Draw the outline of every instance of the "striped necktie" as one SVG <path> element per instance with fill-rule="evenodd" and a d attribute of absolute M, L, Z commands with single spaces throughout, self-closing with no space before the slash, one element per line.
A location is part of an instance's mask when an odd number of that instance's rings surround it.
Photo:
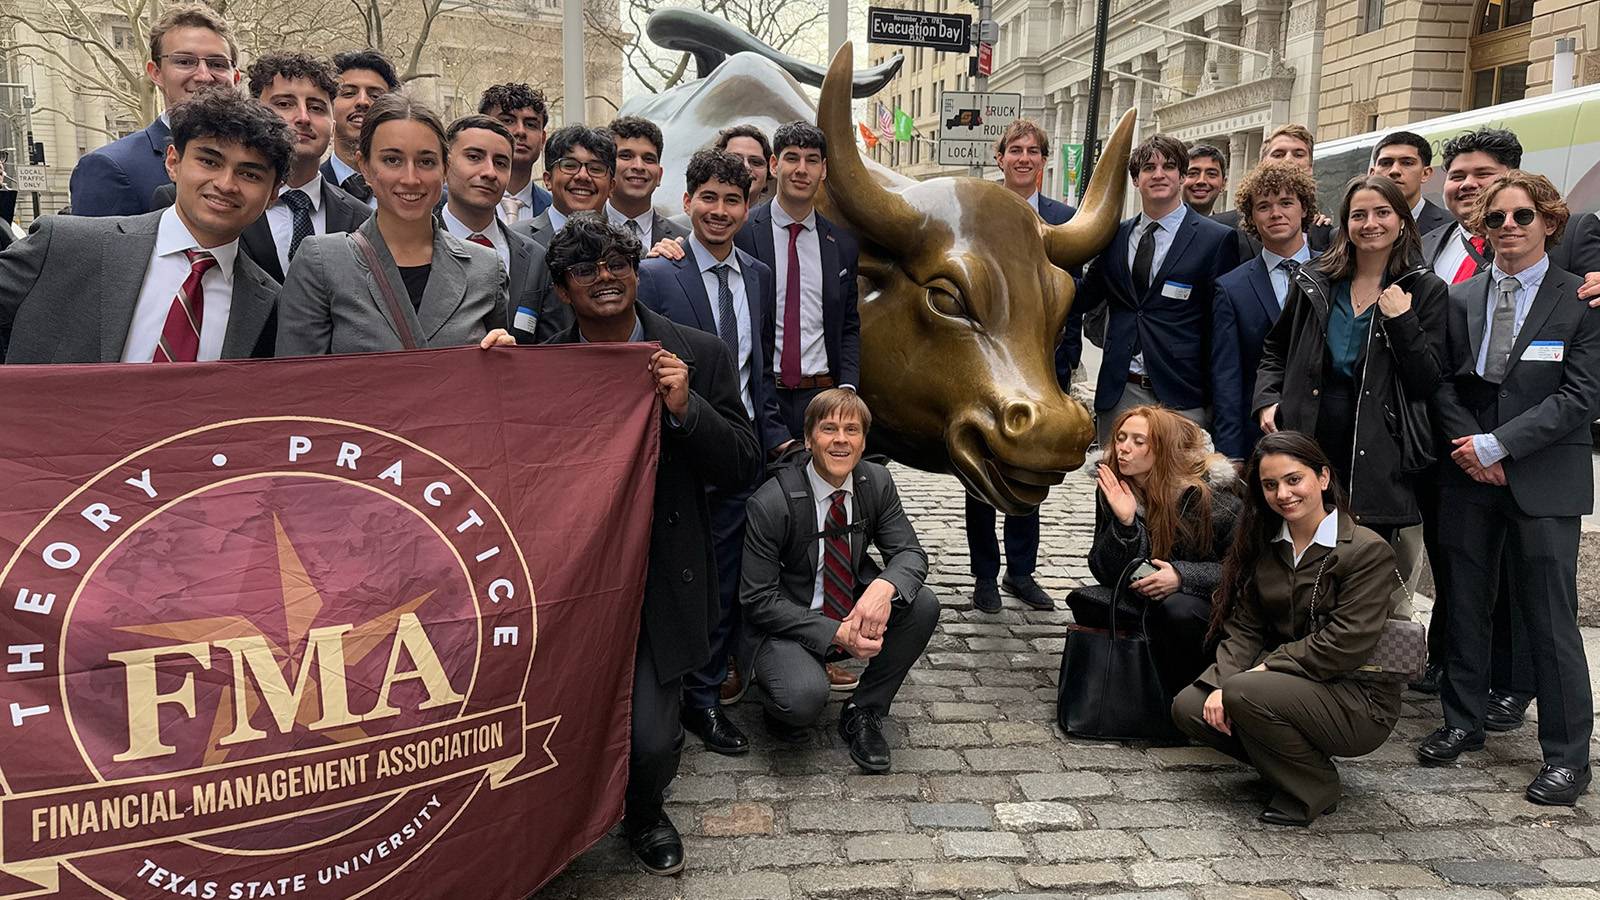
<path fill-rule="evenodd" d="M 830 618 L 841 622 L 847 617 L 855 604 L 854 579 L 847 528 L 846 504 L 849 493 L 841 489 L 831 494 L 832 500 L 826 519 L 828 536 L 824 540 L 823 566 L 824 590 L 823 613 Z"/>
<path fill-rule="evenodd" d="M 218 264 L 216 258 L 208 252 L 196 249 L 185 250 L 191 268 L 180 289 L 173 299 L 153 357 L 152 362 L 195 362 L 198 356 L 204 308 L 204 293 L 201 281 L 204 274 Z"/>

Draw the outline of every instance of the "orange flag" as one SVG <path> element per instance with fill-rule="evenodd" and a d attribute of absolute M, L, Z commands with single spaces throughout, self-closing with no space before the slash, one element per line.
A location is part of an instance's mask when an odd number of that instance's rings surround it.
<path fill-rule="evenodd" d="M 867 148 L 872 149 L 878 146 L 879 140 L 875 132 L 864 123 L 858 123 L 858 127 Z"/>

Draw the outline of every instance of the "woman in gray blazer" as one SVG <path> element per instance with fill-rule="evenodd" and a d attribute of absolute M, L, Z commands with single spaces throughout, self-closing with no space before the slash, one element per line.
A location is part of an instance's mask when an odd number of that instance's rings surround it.
<path fill-rule="evenodd" d="M 447 141 L 439 116 L 417 100 L 397 91 L 378 99 L 366 114 L 359 141 L 358 166 L 376 198 L 377 212 L 353 233 L 305 236 L 298 246 L 278 299 L 277 357 L 515 343 L 503 328 L 508 279 L 494 249 L 455 239 L 433 216 L 443 188 Z"/>

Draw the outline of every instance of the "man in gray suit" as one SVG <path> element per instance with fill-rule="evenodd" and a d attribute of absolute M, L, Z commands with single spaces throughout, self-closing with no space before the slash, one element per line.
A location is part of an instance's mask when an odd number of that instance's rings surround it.
<path fill-rule="evenodd" d="M 289 169 L 292 150 L 288 130 L 278 115 L 226 87 L 202 93 L 171 111 L 173 144 L 167 150 L 166 167 L 177 188 L 174 207 L 128 217 L 49 216 L 38 221 L 32 234 L 0 253 L 0 359 L 7 363 L 172 362 L 272 356 L 272 320 L 278 284 L 240 250 L 240 233 L 263 213 Z"/>
<path fill-rule="evenodd" d="M 761 485 L 748 503 L 740 592 L 745 628 L 740 659 L 748 662 L 765 695 L 767 730 L 786 743 L 805 739 L 805 730 L 820 717 L 831 689 L 824 662 L 849 656 L 870 661 L 851 700 L 841 711 L 838 728 L 854 762 L 869 774 L 889 771 L 890 752 L 883 734 L 883 721 L 905 677 L 920 656 L 938 623 L 939 604 L 925 583 L 928 561 L 904 512 L 890 473 L 883 466 L 861 459 L 871 419 L 867 405 L 852 391 L 835 388 L 818 393 L 805 410 L 805 442 L 810 454 Z M 885 560 L 881 569 L 865 552 L 870 542 Z"/>
<path fill-rule="evenodd" d="M 552 288 L 547 267 L 545 248 L 528 236 L 504 225 L 500 210 L 516 142 L 507 126 L 487 115 L 468 115 L 454 121 L 447 130 L 446 201 L 440 216 L 446 228 L 454 237 L 494 249 L 510 279 L 506 318 L 511 334 L 524 343 L 538 343 L 564 330 L 572 324 L 571 308 L 559 301 Z"/>
<path fill-rule="evenodd" d="M 552 196 L 552 204 L 534 219 L 516 222 L 511 228 L 547 247 L 553 234 L 561 229 L 569 216 L 581 211 L 602 211 L 613 188 L 617 159 L 616 143 L 608 130 L 569 124 L 550 135 L 545 147 L 545 183 Z"/>
<path fill-rule="evenodd" d="M 617 173 L 605 210 L 610 221 L 630 231 L 647 249 L 659 241 L 688 237 L 688 230 L 656 213 L 651 200 L 662 180 L 663 168 L 660 161 L 664 148 L 663 134 L 656 124 L 642 117 L 624 116 L 613 120 L 607 127 L 616 142 Z"/>

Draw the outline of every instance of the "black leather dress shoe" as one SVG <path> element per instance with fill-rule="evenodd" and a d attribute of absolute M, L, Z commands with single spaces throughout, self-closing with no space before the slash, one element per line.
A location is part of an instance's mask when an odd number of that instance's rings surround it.
<path fill-rule="evenodd" d="M 988 613 L 998 613 L 1001 609 L 1001 601 L 998 586 L 994 579 L 978 579 L 975 585 L 973 595 L 973 605 L 977 610 Z"/>
<path fill-rule="evenodd" d="M 673 875 L 681 871 L 685 864 L 683 843 L 678 831 L 668 817 L 663 812 L 656 822 L 642 826 L 630 826 L 624 823 L 624 832 L 630 848 L 643 868 L 651 874 L 661 876 Z"/>
<path fill-rule="evenodd" d="M 775 740 L 783 744 L 796 745 L 805 743 L 809 740 L 810 731 L 809 727 L 790 725 L 777 718 L 767 711 L 763 709 L 763 720 L 767 733 Z"/>
<path fill-rule="evenodd" d="M 1262 823 L 1290 827 L 1309 827 L 1315 819 L 1308 818 L 1300 818 L 1283 812 L 1273 807 L 1266 807 L 1260 814 L 1258 818 Z M 1338 804 L 1334 803 L 1324 810 L 1324 814 L 1337 812 Z"/>
<path fill-rule="evenodd" d="M 1454 762 L 1463 752 L 1484 749 L 1484 738 L 1482 734 L 1474 736 L 1462 729 L 1442 725 L 1424 739 L 1417 749 L 1418 758 L 1425 764 Z"/>
<path fill-rule="evenodd" d="M 749 740 L 719 705 L 707 708 L 683 707 L 681 718 L 684 727 L 701 739 L 708 750 L 725 755 L 738 755 L 749 751 Z"/>
<path fill-rule="evenodd" d="M 1515 730 L 1524 724 L 1525 712 L 1532 699 L 1523 699 L 1508 693 L 1497 691 L 1491 691 L 1486 702 L 1484 722 L 1485 728 L 1492 731 L 1501 732 Z"/>
<path fill-rule="evenodd" d="M 851 759 L 867 774 L 881 774 L 890 770 L 890 751 L 882 729 L 882 715 L 874 710 L 864 709 L 849 704 L 842 710 L 839 722 L 839 734 L 848 743 Z"/>
<path fill-rule="evenodd" d="M 1426 694 L 1435 694 L 1439 693 L 1444 668 L 1442 663 L 1429 663 L 1426 667 L 1422 677 L 1409 685 L 1411 690 Z"/>
<path fill-rule="evenodd" d="M 1031 575 L 1014 576 L 1007 574 L 1000 584 L 1006 592 L 1016 597 L 1032 609 L 1041 610 L 1054 610 L 1054 601 L 1037 583 Z"/>
<path fill-rule="evenodd" d="M 1579 770 L 1563 767 L 1545 765 L 1526 789 L 1525 796 L 1532 803 L 1551 806 L 1573 806 L 1579 796 L 1587 790 L 1591 782 L 1591 770 L 1588 765 Z"/>

